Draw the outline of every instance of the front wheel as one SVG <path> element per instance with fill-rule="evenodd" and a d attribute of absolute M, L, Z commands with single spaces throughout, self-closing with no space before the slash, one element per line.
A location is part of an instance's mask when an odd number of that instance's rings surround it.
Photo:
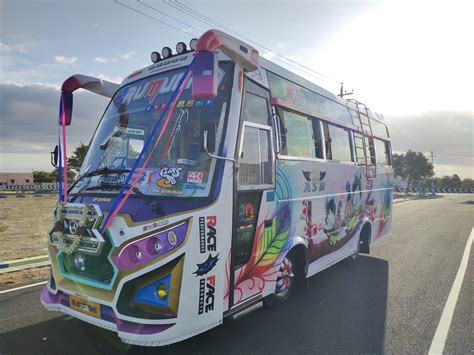
<path fill-rule="evenodd" d="M 286 255 L 281 264 L 277 276 L 275 293 L 266 297 L 264 301 L 265 305 L 269 307 L 273 307 L 283 302 L 288 299 L 292 292 L 295 287 L 296 282 L 295 278 L 296 269 L 294 260 L 291 254 Z"/>

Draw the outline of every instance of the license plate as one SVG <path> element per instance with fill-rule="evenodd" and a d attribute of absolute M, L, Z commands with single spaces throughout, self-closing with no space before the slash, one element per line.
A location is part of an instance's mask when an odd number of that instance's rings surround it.
<path fill-rule="evenodd" d="M 75 296 L 70 295 L 70 308 L 88 315 L 98 318 L 100 318 L 100 304 Z"/>

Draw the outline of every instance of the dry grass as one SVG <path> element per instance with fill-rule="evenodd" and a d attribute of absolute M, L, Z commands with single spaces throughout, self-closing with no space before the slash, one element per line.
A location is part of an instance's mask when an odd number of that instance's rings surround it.
<path fill-rule="evenodd" d="M 33 283 L 39 281 L 45 280 L 49 278 L 50 272 L 50 266 L 46 266 L 37 268 L 22 270 L 8 273 L 0 274 L 0 287 L 20 283 Z"/>
<path fill-rule="evenodd" d="M 47 253 L 47 234 L 52 225 L 52 211 L 58 199 L 56 195 L 37 197 L 28 194 L 25 198 L 18 199 L 13 197 L 9 197 L 4 199 L 0 199 L 0 261 L 43 255 Z"/>
<path fill-rule="evenodd" d="M 18 199 L 14 197 L 10 197 L 0 200 L 0 261 L 4 261 L 47 254 L 47 234 L 52 225 L 52 211 L 58 199 L 56 195 L 37 197 L 27 194 L 25 198 Z M 0 274 L 0 286 L 18 283 L 32 282 L 45 279 L 49 276 L 49 266 Z"/>

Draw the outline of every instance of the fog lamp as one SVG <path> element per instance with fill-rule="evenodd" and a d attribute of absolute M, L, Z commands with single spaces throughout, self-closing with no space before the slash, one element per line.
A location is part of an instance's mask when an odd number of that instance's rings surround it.
<path fill-rule="evenodd" d="M 151 61 L 154 63 L 158 62 L 161 58 L 161 57 L 160 53 L 159 53 L 155 51 L 151 53 Z"/>
<path fill-rule="evenodd" d="M 187 51 L 187 47 L 185 43 L 183 42 L 178 42 L 176 46 L 176 50 L 178 54 L 182 54 L 186 52 Z"/>
<path fill-rule="evenodd" d="M 193 38 L 192 40 L 191 38 L 189 45 L 191 50 L 193 51 L 197 48 L 196 47 L 198 40 L 197 38 Z"/>
<path fill-rule="evenodd" d="M 167 47 L 163 47 L 162 51 L 161 52 L 163 58 L 166 59 L 170 57 L 171 57 L 172 53 L 172 52 L 171 48 Z"/>
<path fill-rule="evenodd" d="M 157 294 L 160 299 L 165 300 L 168 295 L 168 291 L 166 285 L 164 283 L 160 283 L 157 289 Z"/>

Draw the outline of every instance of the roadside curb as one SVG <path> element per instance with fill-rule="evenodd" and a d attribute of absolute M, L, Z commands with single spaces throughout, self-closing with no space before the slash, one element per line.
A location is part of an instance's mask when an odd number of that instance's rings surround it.
<path fill-rule="evenodd" d="M 40 256 L 30 257 L 28 258 L 18 259 L 2 262 L 0 262 L 0 274 L 17 271 L 30 268 L 45 266 L 49 265 L 50 263 L 48 255 L 42 255 Z"/>

